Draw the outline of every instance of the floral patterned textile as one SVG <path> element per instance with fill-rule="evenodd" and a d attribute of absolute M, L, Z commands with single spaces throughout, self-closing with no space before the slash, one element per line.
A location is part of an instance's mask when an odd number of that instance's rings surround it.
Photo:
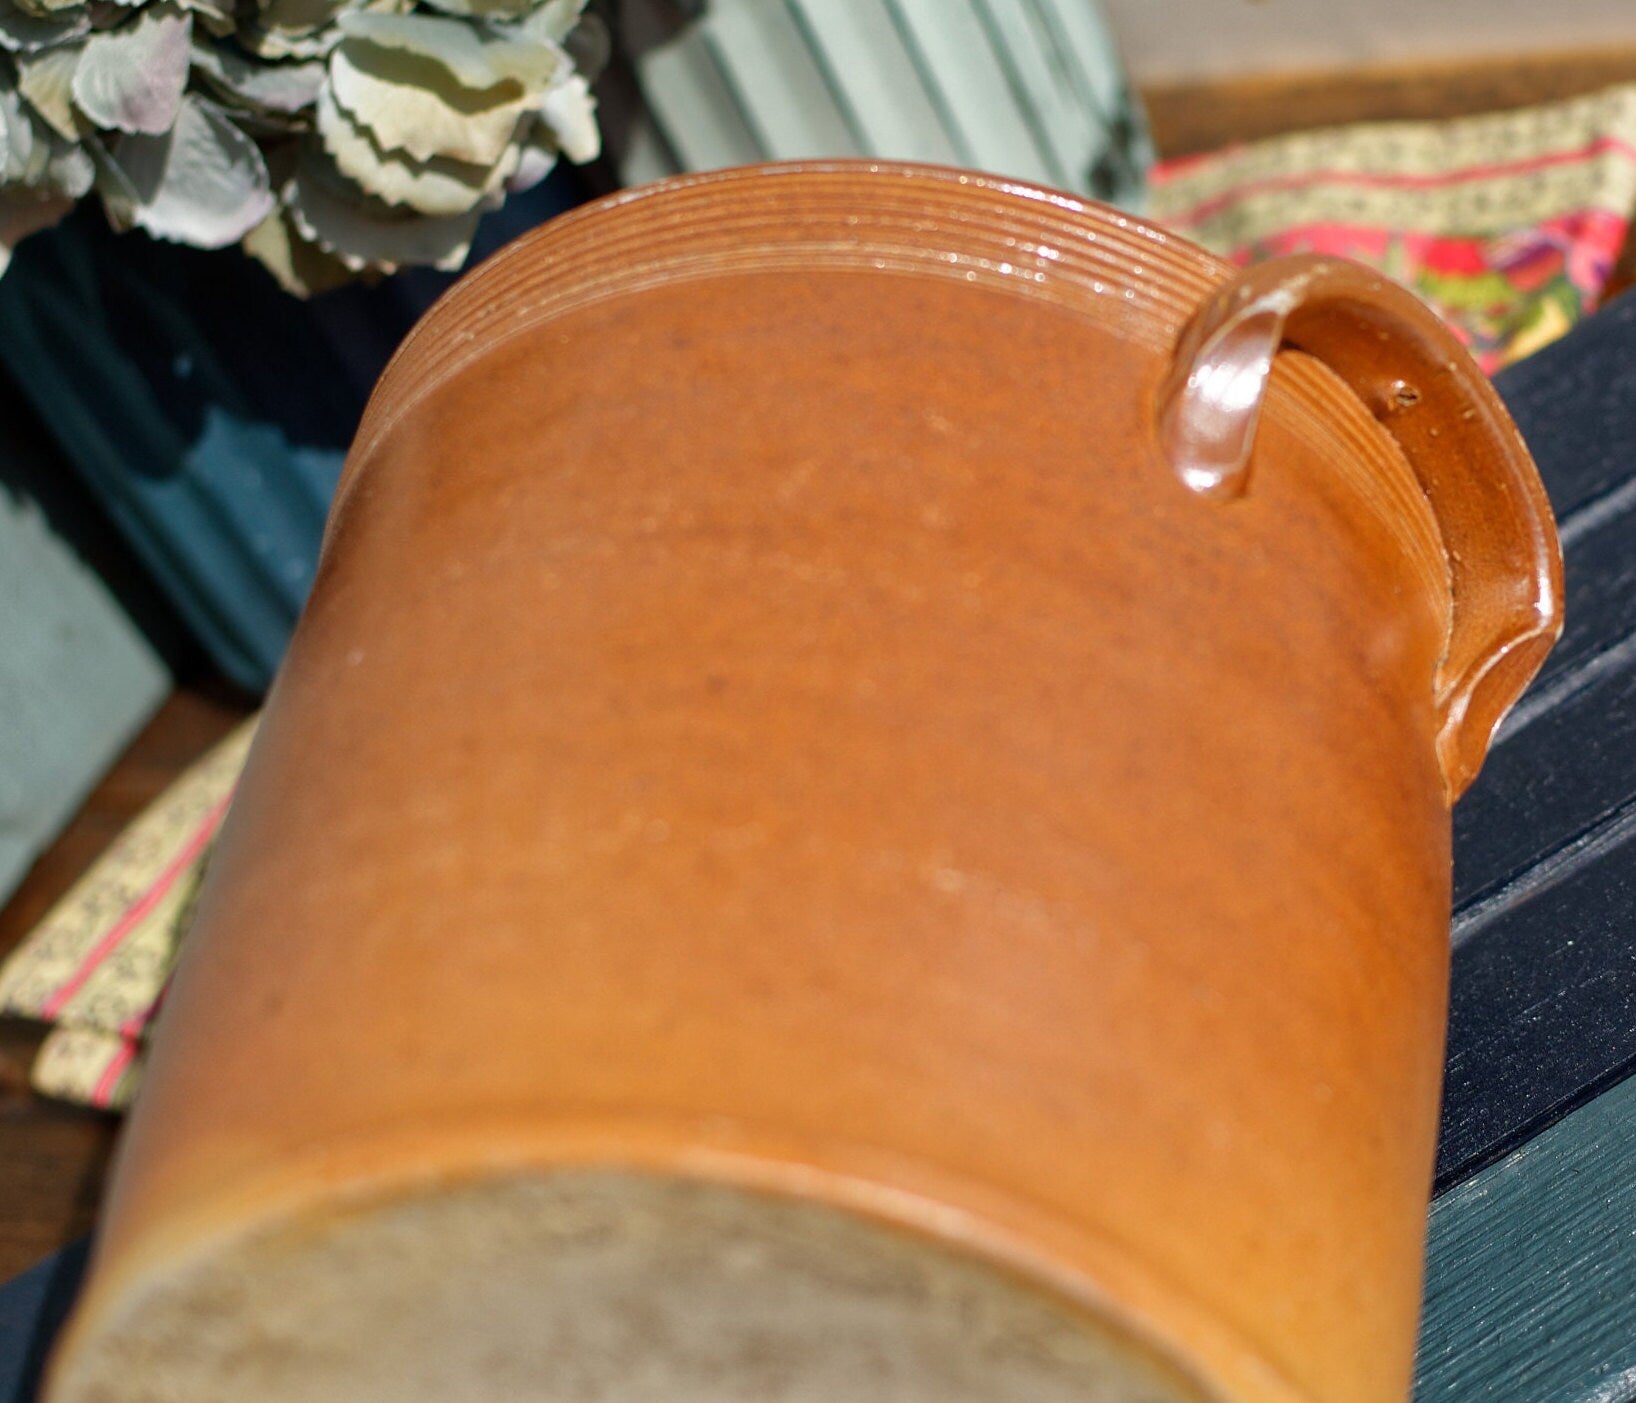
<path fill-rule="evenodd" d="M 255 718 L 245 722 L 180 777 L 131 824 L 0 966 L 0 1012 L 53 1024 L 35 1060 L 31 1075 L 34 1088 L 44 1094 L 86 1105 L 119 1109 L 129 1102 L 139 1080 L 147 1034 L 190 920 L 203 871 L 254 733 Z"/>
<path fill-rule="evenodd" d="M 1621 250 L 1636 202 L 1636 85 L 1625 85 L 1561 103 L 1437 123 L 1377 123 L 1303 133 L 1160 164 L 1152 173 L 1150 212 L 1158 221 L 1240 264 L 1294 251 L 1342 254 L 1377 267 L 1413 289 L 1446 318 L 1490 373 L 1553 340 L 1597 306 Z"/>

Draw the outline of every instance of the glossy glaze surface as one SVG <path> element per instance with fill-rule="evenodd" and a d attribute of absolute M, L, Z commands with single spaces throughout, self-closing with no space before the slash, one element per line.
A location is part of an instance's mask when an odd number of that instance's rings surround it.
<path fill-rule="evenodd" d="M 1221 502 L 1179 482 L 1158 429 L 1178 337 L 1229 271 L 1180 241 L 1062 197 L 944 171 L 827 167 L 726 173 L 635 193 L 560 220 L 485 265 L 430 314 L 384 377 L 348 466 L 315 589 L 228 822 L 125 1148 L 93 1283 L 66 1346 L 69 1357 L 116 1347 L 121 1303 L 253 1226 L 321 1212 L 334 1196 L 576 1165 L 620 1165 L 814 1199 L 890 1223 L 1025 1276 L 1243 1402 L 1387 1403 L 1407 1395 L 1436 1122 L 1448 958 L 1449 849 L 1440 677 L 1469 580 L 1444 549 L 1445 502 L 1337 375 L 1295 351 L 1272 362 L 1247 493 Z M 1550 532 L 1526 495 L 1489 526 Z M 1497 589 L 1530 564 L 1485 558 Z"/>
<path fill-rule="evenodd" d="M 1364 266 L 1321 255 L 1300 255 L 1261 263 L 1219 290 L 1189 323 L 1179 341 L 1160 403 L 1160 437 L 1183 482 L 1206 495 L 1236 498 L 1248 491 L 1255 433 L 1274 358 L 1286 346 L 1309 350 L 1335 369 L 1402 448 L 1437 518 L 1454 596 L 1448 644 L 1436 681 L 1439 728 L 1437 747 L 1451 801 L 1475 779 L 1496 727 L 1556 641 L 1562 626 L 1562 564 L 1549 505 L 1527 450 L 1492 385 L 1472 371 L 1458 340 L 1407 291 Z"/>

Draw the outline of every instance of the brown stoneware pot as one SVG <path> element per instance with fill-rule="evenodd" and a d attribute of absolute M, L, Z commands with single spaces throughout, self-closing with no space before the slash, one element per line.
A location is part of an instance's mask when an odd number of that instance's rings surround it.
<path fill-rule="evenodd" d="M 91 1278 L 51 1374 L 50 1403 L 780 1400 L 1390 1403 L 1409 1391 L 1443 1051 L 1453 802 L 1559 628 L 1560 556 L 1535 470 L 1494 393 L 1448 333 L 1409 295 L 1360 267 L 1304 257 L 1241 272 L 1114 211 L 990 177 L 900 166 L 809 165 L 731 171 L 632 191 L 557 220 L 466 277 L 417 327 L 376 390 L 332 513 L 319 576 L 233 805 L 123 1149 Z"/>

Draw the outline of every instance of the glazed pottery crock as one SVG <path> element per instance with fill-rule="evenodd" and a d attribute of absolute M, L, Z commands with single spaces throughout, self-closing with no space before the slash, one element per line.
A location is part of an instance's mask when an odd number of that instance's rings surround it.
<path fill-rule="evenodd" d="M 286 1403 L 290 1400 L 1066 1400 L 1387 1403 L 1408 1393 L 1444 1041 L 1452 803 L 1559 628 L 1560 556 L 1537 475 L 1493 391 L 1428 311 L 1367 270 L 1306 257 L 1241 272 L 1117 213 L 994 178 L 910 166 L 810 165 L 741 170 L 643 188 L 559 219 L 481 266 L 424 318 L 379 384 L 334 503 L 318 579 L 233 805 L 124 1144 L 90 1283 L 51 1371 L 50 1403 Z"/>

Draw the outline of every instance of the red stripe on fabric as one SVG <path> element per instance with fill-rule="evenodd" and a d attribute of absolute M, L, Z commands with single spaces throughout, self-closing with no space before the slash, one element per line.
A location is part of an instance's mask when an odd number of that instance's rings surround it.
<path fill-rule="evenodd" d="M 1636 162 L 1636 146 L 1612 136 L 1604 136 L 1582 148 L 1426 175 L 1381 172 L 1317 171 L 1273 177 L 1238 186 L 1182 212 L 1166 216 L 1162 222 L 1169 227 L 1188 227 L 1203 221 L 1224 208 L 1251 195 L 1323 185 L 1359 185 L 1374 188 L 1436 189 L 1483 179 L 1528 174 L 1538 170 L 1584 161 L 1609 153 L 1619 153 Z"/>
<path fill-rule="evenodd" d="M 1235 245 L 1220 256 L 1244 266 L 1259 257 L 1294 251 L 1332 253 L 1379 266 L 1380 252 L 1368 243 L 1374 237 L 1404 236 L 1405 231 L 1383 224 L 1316 221 L 1291 224 L 1261 241 Z M 1517 234 L 1559 233 L 1574 250 L 1587 250 L 1610 259 L 1618 258 L 1630 221 L 1603 210 L 1567 210 L 1536 225 L 1518 229 Z M 1421 242 L 1405 246 L 1410 265 L 1396 274 L 1402 282 L 1428 267 L 1424 254 L 1442 246 L 1472 242 L 1489 243 L 1502 236 L 1440 235 L 1408 230 L 1408 238 Z M 1577 281 L 1573 285 L 1586 297 L 1600 291 Z M 1504 272 L 1500 263 L 1485 263 L 1481 273 Z"/>
<path fill-rule="evenodd" d="M 152 886 L 132 904 L 85 958 L 75 972 L 42 1006 L 41 1015 L 47 1021 L 54 1019 L 64 1006 L 84 985 L 105 958 L 157 904 L 204 849 L 218 827 L 230 800 L 230 795 L 218 803 L 204 818 L 186 844 L 163 870 Z"/>
<path fill-rule="evenodd" d="M 93 1105 L 107 1106 L 117 1085 L 136 1057 L 136 1045 L 131 1040 L 124 1040 L 97 1082 L 92 1093 Z"/>
<path fill-rule="evenodd" d="M 121 1024 L 119 1031 L 122 1036 L 133 1039 L 141 1036 L 156 1015 L 163 1003 L 169 984 L 168 980 L 150 1004 L 134 1013 Z"/>

